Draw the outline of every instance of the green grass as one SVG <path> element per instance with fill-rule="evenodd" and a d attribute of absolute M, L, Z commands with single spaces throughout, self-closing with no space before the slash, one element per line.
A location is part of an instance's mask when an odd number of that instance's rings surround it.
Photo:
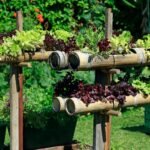
<path fill-rule="evenodd" d="M 111 150 L 149 150 L 150 148 L 150 135 L 148 135 L 145 133 L 144 122 L 144 108 L 141 107 L 141 108 L 127 109 L 120 117 L 112 117 L 111 136 Z M 85 144 L 92 145 L 93 135 L 93 116 L 89 116 L 87 117 L 83 117 L 79 118 L 74 138 L 78 140 L 83 144 Z"/>
<path fill-rule="evenodd" d="M 134 108 L 129 109 L 129 107 L 124 113 L 123 111 L 122 116 L 118 117 L 112 117 L 111 136 L 111 150 L 150 150 L 150 135 L 149 135 L 145 133 L 144 122 L 144 108 L 140 107 L 142 108 Z M 81 142 L 82 145 L 88 144 L 86 145 L 92 145 L 93 141 L 93 116 L 91 115 L 87 115 L 89 116 L 81 116 L 78 120 L 78 121 L 75 133 L 74 138 L 75 139 Z M 9 138 L 8 133 L 5 140 L 6 145 L 7 144 L 9 144 Z M 83 149 L 86 150 L 87 150 L 87 148 Z"/>

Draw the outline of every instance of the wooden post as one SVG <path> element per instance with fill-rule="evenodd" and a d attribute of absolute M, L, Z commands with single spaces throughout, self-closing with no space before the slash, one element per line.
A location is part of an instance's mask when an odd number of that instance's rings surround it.
<path fill-rule="evenodd" d="M 19 85 L 18 80 L 18 68 L 14 66 L 11 66 L 11 71 L 10 88 L 10 104 L 11 108 L 10 111 L 11 115 L 10 116 L 10 138 L 11 136 L 10 143 L 10 149 L 13 150 L 19 150 L 19 129 L 18 131 L 19 125 L 19 120 L 18 122 L 19 114 L 19 94 L 18 89 Z"/>
<path fill-rule="evenodd" d="M 112 9 L 111 8 L 107 8 L 106 11 L 106 18 L 105 22 L 106 22 L 105 26 L 106 32 L 105 33 L 105 37 L 108 39 L 110 39 L 112 35 L 113 23 L 113 16 Z"/>
<path fill-rule="evenodd" d="M 111 123 L 111 116 L 103 114 L 95 113 L 94 116 L 94 133 L 93 142 L 94 150 L 109 150 L 110 148 L 110 139 Z M 103 86 L 110 83 L 111 79 L 111 75 L 110 72 L 96 71 L 95 80 L 96 83 L 99 83 L 103 85 Z"/>
<path fill-rule="evenodd" d="M 18 75 L 19 83 L 19 113 L 18 111 L 19 115 L 19 150 L 23 150 L 23 78 L 22 67 L 16 67 L 18 68 L 18 72 L 19 76 Z"/>
<path fill-rule="evenodd" d="M 103 114 L 95 113 L 94 116 L 94 125 L 93 132 L 94 130 L 93 140 L 93 144 L 94 150 L 110 150 L 110 141 L 111 123 L 111 117 L 112 116 Z M 109 84 L 112 79 L 111 72 L 110 74 L 109 70 L 107 71 L 101 71 L 97 70 L 95 76 L 95 82 L 98 83 L 102 84 L 103 86 L 107 84 Z M 106 11 L 106 21 L 105 30 L 106 28 L 105 37 L 108 39 L 110 39 L 112 35 L 113 23 L 113 17 L 112 10 L 111 8 L 107 8 Z"/>
<path fill-rule="evenodd" d="M 23 86 L 23 82 L 22 67 L 17 66 L 13 65 L 12 67 L 11 65 L 11 71 L 10 88 L 10 95 L 11 107 L 11 111 L 10 132 L 11 136 L 10 149 L 13 150 L 23 150 L 23 94 L 22 90 Z M 21 31 L 23 28 L 23 24 L 22 13 L 23 12 L 19 11 L 17 13 L 17 29 Z"/>
<path fill-rule="evenodd" d="M 18 128 L 19 132 L 19 150 L 23 150 L 23 78 L 22 67 L 18 67 L 20 66 L 16 67 L 18 68 L 18 73 L 19 77 L 18 75 L 19 85 L 19 112 L 18 110 L 19 116 L 19 130 Z M 23 29 L 23 18 L 22 11 L 18 11 L 17 14 L 17 29 L 20 31 L 24 30 Z"/>
<path fill-rule="evenodd" d="M 22 31 L 23 29 L 23 18 L 22 11 L 17 11 L 17 30 Z"/>
<path fill-rule="evenodd" d="M 105 116 L 100 114 L 100 113 L 94 113 L 94 123 L 93 125 L 94 129 L 93 127 L 94 132 L 93 137 L 94 135 L 93 140 L 93 144 L 94 150 L 104 150 L 104 141 L 106 140 L 106 136 L 104 128 L 105 128 L 105 124 L 103 123 L 104 121 L 104 117 L 102 116 Z"/>

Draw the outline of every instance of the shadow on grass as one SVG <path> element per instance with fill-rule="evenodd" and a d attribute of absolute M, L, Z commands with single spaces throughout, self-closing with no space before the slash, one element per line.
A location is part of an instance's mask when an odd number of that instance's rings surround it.
<path fill-rule="evenodd" d="M 120 129 L 127 130 L 133 132 L 138 132 L 145 133 L 150 135 L 150 129 L 148 129 L 144 126 L 140 126 L 142 125 L 138 126 L 135 126 L 122 128 Z"/>

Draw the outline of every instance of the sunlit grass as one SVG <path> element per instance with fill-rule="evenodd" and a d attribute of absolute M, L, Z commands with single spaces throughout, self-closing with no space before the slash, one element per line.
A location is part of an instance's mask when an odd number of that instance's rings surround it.
<path fill-rule="evenodd" d="M 118 117 L 112 117 L 112 124 L 111 129 L 112 127 L 111 134 L 111 149 L 114 150 L 149 150 L 150 148 L 149 144 L 150 142 L 150 137 L 149 135 L 145 133 L 144 122 L 144 108 L 140 107 L 142 108 L 135 108 L 127 109 L 124 113 L 123 111 L 122 116 Z M 92 145 L 93 137 L 93 117 L 91 116 L 87 116 L 89 117 L 83 117 L 79 118 L 74 138 L 78 140 L 83 144 L 85 144 Z"/>

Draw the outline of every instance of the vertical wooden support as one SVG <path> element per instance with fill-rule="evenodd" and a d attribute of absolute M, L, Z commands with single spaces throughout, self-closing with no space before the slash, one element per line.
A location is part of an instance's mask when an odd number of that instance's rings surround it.
<path fill-rule="evenodd" d="M 100 113 L 95 113 L 94 116 L 94 133 L 93 142 L 94 150 L 109 150 L 110 148 L 110 139 L 111 123 L 111 116 L 107 115 L 99 114 Z M 99 83 L 103 85 L 103 86 L 109 84 L 111 80 L 111 74 L 108 72 L 100 71 L 96 71 L 95 80 L 96 83 Z"/>
<path fill-rule="evenodd" d="M 106 28 L 105 37 L 108 39 L 110 39 L 111 35 L 112 36 L 113 22 L 113 16 L 112 9 L 111 8 L 107 8 L 106 11 L 106 18 L 105 23 L 106 21 L 105 28 Z"/>
<path fill-rule="evenodd" d="M 93 131 L 94 131 L 93 134 L 94 132 L 93 137 L 93 144 L 94 150 L 104 150 L 104 145 L 106 138 L 105 129 L 104 131 L 105 126 L 104 121 L 104 117 L 102 116 L 105 116 L 100 114 L 100 113 L 94 113 L 94 121 L 93 128 L 94 126 Z"/>
<path fill-rule="evenodd" d="M 19 150 L 23 150 L 23 78 L 22 67 L 17 67 L 18 69 L 19 78 L 18 76 L 19 82 L 19 113 L 18 111 L 19 115 Z"/>
<path fill-rule="evenodd" d="M 23 29 L 23 18 L 22 11 L 17 11 L 17 30 L 22 31 Z"/>
<path fill-rule="evenodd" d="M 94 126 L 93 133 L 94 131 L 93 140 L 93 144 L 94 150 L 110 150 L 110 141 L 111 123 L 111 116 L 107 115 L 99 114 L 100 113 L 95 113 L 94 116 Z M 97 70 L 95 76 L 95 82 L 98 83 L 102 84 L 103 86 L 107 84 L 110 84 L 111 79 L 112 81 L 112 76 L 108 69 L 108 71 L 103 71 Z M 112 10 L 111 8 L 107 8 L 106 11 L 106 22 L 105 29 L 106 27 L 105 37 L 108 39 L 110 39 L 112 35 L 113 23 L 113 17 Z"/>
<path fill-rule="evenodd" d="M 10 88 L 10 96 L 11 106 L 10 117 L 11 115 L 10 124 L 10 135 L 11 133 L 10 148 L 12 150 L 23 150 L 23 91 L 22 93 L 23 87 L 23 82 L 22 67 L 17 66 L 13 65 L 15 66 L 11 66 L 11 71 Z M 23 24 L 22 13 L 23 12 L 19 11 L 17 13 L 17 29 L 21 31 L 23 28 Z"/>
<path fill-rule="evenodd" d="M 106 138 L 104 148 L 106 150 L 110 150 L 110 143 L 111 129 L 111 116 L 109 115 L 105 115 L 105 126 Z"/>
<path fill-rule="evenodd" d="M 19 115 L 19 150 L 23 150 L 23 78 L 22 67 L 19 67 L 18 65 L 18 70 L 19 78 L 18 76 L 19 84 L 19 113 L 18 111 Z M 24 30 L 23 29 L 23 18 L 22 11 L 17 11 L 17 29 L 20 31 Z"/>
<path fill-rule="evenodd" d="M 11 136 L 10 143 L 10 149 L 13 150 L 19 150 L 19 129 L 18 131 L 19 125 L 19 120 L 18 122 L 19 114 L 19 91 L 18 89 L 19 85 L 18 78 L 18 67 L 12 66 L 11 67 L 11 71 L 10 88 L 10 107 L 11 105 L 10 114 L 11 112 L 10 119 L 10 138 Z"/>

